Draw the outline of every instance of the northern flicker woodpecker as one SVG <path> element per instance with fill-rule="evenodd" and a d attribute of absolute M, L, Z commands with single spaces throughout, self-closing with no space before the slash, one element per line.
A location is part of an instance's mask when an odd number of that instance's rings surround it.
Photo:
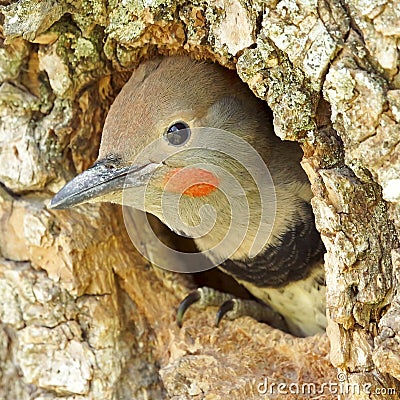
<path fill-rule="evenodd" d="M 195 61 L 185 56 L 157 58 L 143 63 L 134 72 L 113 103 L 105 122 L 98 159 L 94 165 L 65 185 L 53 198 L 50 207 L 60 209 L 88 202 L 111 202 L 123 204 L 126 179 L 129 174 L 129 205 L 155 215 L 171 229 L 183 235 L 192 236 L 199 250 L 220 261 L 218 267 L 232 276 L 262 303 L 236 300 L 205 288 L 193 293 L 180 305 L 178 318 L 180 324 L 185 309 L 195 300 L 221 305 L 218 320 L 227 312 L 238 315 L 247 313 L 261 320 L 266 320 L 299 336 L 311 335 L 325 330 L 325 290 L 323 260 L 324 247 L 315 226 L 310 202 L 312 195 L 309 182 L 300 165 L 302 151 L 296 143 L 281 141 L 274 133 L 271 119 L 265 104 L 256 98 L 236 74 L 215 64 Z M 251 249 L 260 226 L 254 220 L 260 213 L 260 192 L 270 189 L 254 183 L 233 156 L 215 152 L 217 138 L 212 129 L 221 130 L 249 143 L 261 157 L 268 169 L 274 185 L 275 209 L 269 232 L 257 254 L 252 254 Z M 229 251 L 223 246 L 217 246 L 232 227 L 232 213 L 227 196 L 221 189 L 225 176 L 219 175 L 218 168 L 228 172 L 243 187 L 244 195 L 235 197 L 234 207 L 240 207 L 242 199 L 247 203 L 250 217 L 245 235 L 241 237 L 235 251 Z M 201 208 L 206 204 L 211 205 L 216 213 L 215 222 L 207 233 L 195 236 L 190 228 L 200 223 Z M 179 215 L 166 216 L 161 202 L 179 193 Z M 201 137 L 202 147 L 190 147 L 190 143 Z M 146 189 L 145 201 L 141 199 L 144 185 Z M 197 167 L 210 164 L 216 168 Z M 265 309 L 265 315 L 259 309 Z"/>

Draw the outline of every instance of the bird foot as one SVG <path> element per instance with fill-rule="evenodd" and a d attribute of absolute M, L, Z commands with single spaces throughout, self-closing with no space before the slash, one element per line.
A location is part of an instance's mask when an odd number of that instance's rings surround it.
<path fill-rule="evenodd" d="M 215 325 L 218 326 L 223 317 L 233 320 L 242 316 L 249 316 L 260 322 L 265 322 L 273 327 L 284 331 L 288 331 L 287 325 L 282 316 L 267 305 L 256 301 L 236 298 L 232 295 L 207 287 L 202 287 L 190 293 L 179 305 L 177 313 L 177 323 L 180 328 L 182 325 L 183 317 L 188 308 L 195 303 L 202 308 L 210 306 L 219 306 L 215 320 Z"/>

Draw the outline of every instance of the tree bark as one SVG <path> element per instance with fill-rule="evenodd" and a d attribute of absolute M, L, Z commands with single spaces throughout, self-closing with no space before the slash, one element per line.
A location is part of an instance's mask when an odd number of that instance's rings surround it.
<path fill-rule="evenodd" d="M 256 399 L 278 394 L 295 399 L 300 397 L 303 384 L 312 384 L 330 400 L 347 388 L 344 398 L 391 398 L 400 391 L 400 299 L 398 293 L 400 250 L 397 236 L 400 228 L 400 75 L 399 71 L 400 1 L 378 0 L 291 0 L 250 2 L 230 0 L 184 2 L 177 0 L 137 2 L 23 0 L 14 2 L 0 0 L 0 399 L 226 399 Z M 134 249 L 125 231 L 120 208 L 109 204 L 80 206 L 72 210 L 53 211 L 46 208 L 52 195 L 68 180 L 91 165 L 96 158 L 102 127 L 108 108 L 136 65 L 157 53 L 166 55 L 184 53 L 236 69 L 240 77 L 273 110 L 275 133 L 283 139 L 300 141 L 304 152 L 303 166 L 310 179 L 317 226 L 327 249 L 326 264 L 328 333 L 300 340 L 247 318 L 223 322 L 221 328 L 213 328 L 214 309 L 190 310 L 182 330 L 175 323 L 176 305 L 193 286 L 190 278 L 151 267 Z"/>

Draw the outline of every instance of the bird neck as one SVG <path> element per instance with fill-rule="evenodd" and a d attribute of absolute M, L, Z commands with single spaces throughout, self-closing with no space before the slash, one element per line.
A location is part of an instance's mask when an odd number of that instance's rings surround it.
<path fill-rule="evenodd" d="M 279 239 L 277 244 L 271 245 L 267 245 L 261 253 L 255 257 L 242 260 L 235 260 L 229 259 L 222 263 L 221 268 L 226 272 L 234 276 L 239 281 L 251 282 L 255 286 L 277 288 L 282 287 L 292 282 L 304 279 L 309 276 L 317 262 L 322 259 L 325 249 L 319 234 L 314 225 L 314 221 L 310 216 L 310 219 L 298 222 L 284 233 Z M 304 203 L 304 213 L 311 212 L 311 205 Z"/>

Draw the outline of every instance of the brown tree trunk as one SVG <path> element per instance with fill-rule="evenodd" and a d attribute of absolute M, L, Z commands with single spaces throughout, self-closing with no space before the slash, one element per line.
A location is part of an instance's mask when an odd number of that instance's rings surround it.
<path fill-rule="evenodd" d="M 397 291 L 400 262 L 400 249 L 396 235 L 400 228 L 400 75 L 399 71 L 400 1 L 304 0 L 246 2 L 235 0 L 180 2 L 176 0 L 136 2 L 22 0 L 0 2 L 0 399 L 56 398 L 79 399 L 259 399 L 272 393 L 295 399 L 308 388 L 333 399 L 344 390 L 344 398 L 395 398 L 394 391 L 400 392 L 400 301 Z M 175 325 L 176 306 L 192 286 L 189 277 L 154 269 L 135 251 L 126 233 L 120 208 L 109 204 L 81 206 L 64 212 L 46 209 L 52 194 L 77 173 L 87 168 L 95 159 L 107 109 L 133 69 L 140 62 L 158 52 L 162 54 L 187 53 L 237 70 L 239 75 L 274 111 L 275 132 L 283 139 L 300 141 L 304 150 L 303 166 L 311 181 L 314 194 L 313 205 L 318 226 L 326 248 L 328 334 L 300 340 L 246 318 L 224 322 L 220 328 L 213 328 L 214 310 L 190 310 L 182 330 Z"/>

